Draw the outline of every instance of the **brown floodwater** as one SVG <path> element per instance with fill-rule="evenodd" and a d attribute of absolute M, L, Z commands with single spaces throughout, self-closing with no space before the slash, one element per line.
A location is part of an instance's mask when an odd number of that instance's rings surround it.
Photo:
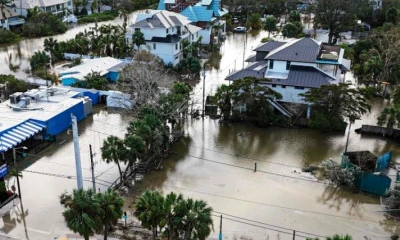
<path fill-rule="evenodd" d="M 342 190 L 322 183 L 314 182 L 314 176 L 302 173 L 298 173 L 301 167 L 311 164 L 317 164 L 330 157 L 340 162 L 340 154 L 344 151 L 346 137 L 345 133 L 329 133 L 306 129 L 291 129 L 274 127 L 260 128 L 247 124 L 222 125 L 216 120 L 206 118 L 202 120 L 189 120 L 184 123 L 185 138 L 174 146 L 174 154 L 163 162 L 164 170 L 151 172 L 139 183 L 135 184 L 134 192 L 135 196 L 148 188 L 161 190 L 165 193 L 172 191 L 181 193 L 188 197 L 205 200 L 214 210 L 214 230 L 210 238 L 217 239 L 219 230 L 219 214 L 224 214 L 223 227 L 223 239 L 292 239 L 292 229 L 297 231 L 297 239 L 303 239 L 310 234 L 325 236 L 337 233 L 349 233 L 356 239 L 387 239 L 394 232 L 400 233 L 397 223 L 387 219 L 378 210 L 382 209 L 379 197 L 366 194 Z M 25 169 L 21 181 L 23 206 L 26 216 L 24 222 L 21 216 L 21 205 L 0 220 L 0 230 L 8 235 L 18 239 L 50 239 L 59 238 L 70 232 L 65 226 L 58 198 L 65 190 L 70 191 L 76 186 L 72 137 L 66 132 L 57 137 L 57 142 L 35 156 L 30 156 L 20 164 Z M 85 188 L 91 188 L 91 179 L 89 149 L 88 145 L 92 144 L 95 154 L 95 163 L 96 187 L 103 191 L 118 178 L 118 168 L 113 164 L 107 164 L 101 160 L 100 148 L 103 140 L 110 134 L 123 137 L 129 119 L 119 113 L 96 106 L 95 113 L 79 123 L 80 145 Z M 244 34 L 229 35 L 220 50 L 220 61 L 207 71 L 205 81 L 207 95 L 214 93 L 217 87 L 223 83 L 226 75 L 231 71 L 241 69 L 243 65 Z M 0 73 L 5 74 L 14 74 L 22 78 L 26 76 L 22 70 L 28 66 L 27 60 L 35 51 L 43 49 L 43 39 L 32 39 L 0 49 L 0 61 L 4 60 L 7 64 L 0 64 Z M 377 155 L 393 150 L 394 161 L 399 161 L 400 153 L 398 143 L 382 137 L 361 135 L 351 132 L 348 151 L 359 150 L 369 150 Z M 380 100 L 372 102 L 373 107 L 372 111 L 354 124 L 353 129 L 358 128 L 363 124 L 376 124 L 376 118 L 387 103 Z M 248 36 L 246 48 L 246 57 L 267 33 L 263 32 Z M 194 88 L 194 100 L 198 109 L 201 105 L 203 85 L 202 80 Z M 70 30 L 65 34 L 56 37 L 59 41 L 73 37 L 76 33 L 93 25 L 85 25 Z M 12 56 L 13 64 L 21 64 L 20 69 L 13 73 L 8 66 L 8 53 Z M 129 216 L 128 221 L 132 221 L 132 209 L 128 208 Z M 256 162 L 258 172 L 252 171 Z M 116 19 L 113 23 L 119 23 L 121 19 Z"/>

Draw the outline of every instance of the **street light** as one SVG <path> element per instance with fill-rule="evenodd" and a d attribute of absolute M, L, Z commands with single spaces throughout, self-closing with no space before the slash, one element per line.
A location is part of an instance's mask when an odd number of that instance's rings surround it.
<path fill-rule="evenodd" d="M 15 168 L 17 181 L 18 193 L 20 200 L 22 200 L 21 194 L 21 190 L 19 181 L 19 177 L 17 164 L 16 151 L 17 149 L 21 149 L 25 150 L 28 148 L 25 146 L 17 148 L 13 148 L 13 154 L 14 162 L 14 166 Z"/>

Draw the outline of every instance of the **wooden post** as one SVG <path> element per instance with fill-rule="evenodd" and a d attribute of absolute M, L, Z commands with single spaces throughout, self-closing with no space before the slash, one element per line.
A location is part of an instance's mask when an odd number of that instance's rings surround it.
<path fill-rule="evenodd" d="M 257 163 L 255 163 L 254 173 L 255 172 L 257 171 Z"/>
<path fill-rule="evenodd" d="M 295 240 L 296 231 L 294 229 L 293 232 L 293 240 Z"/>

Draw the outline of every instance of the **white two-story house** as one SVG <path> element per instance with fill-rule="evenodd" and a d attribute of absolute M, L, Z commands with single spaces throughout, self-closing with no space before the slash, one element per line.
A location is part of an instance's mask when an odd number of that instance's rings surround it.
<path fill-rule="evenodd" d="M 201 43 L 204 44 L 209 44 L 214 41 L 213 37 L 217 37 L 214 34 L 213 27 L 218 27 L 217 33 L 225 33 L 226 29 L 226 21 L 219 19 L 223 16 L 229 12 L 222 7 L 222 0 L 189 0 L 191 1 L 183 0 L 160 0 L 158 6 L 158 10 L 166 10 L 178 13 L 180 13 L 188 18 L 192 23 L 192 24 L 202 28 L 199 34 L 202 36 Z"/>
<path fill-rule="evenodd" d="M 255 54 L 249 57 L 246 61 L 251 63 L 247 67 L 241 70 L 233 72 L 226 77 L 226 80 L 233 81 L 247 77 L 254 77 L 260 79 L 262 84 L 280 93 L 283 97 L 278 101 L 289 103 L 305 103 L 299 94 L 304 93 L 313 88 L 318 88 L 324 85 L 337 84 L 344 81 L 344 76 L 350 67 L 350 61 L 343 58 L 344 50 L 338 46 L 332 46 L 323 44 L 309 37 L 298 39 L 290 39 L 286 42 L 282 42 L 271 40 L 255 48 Z"/>
<path fill-rule="evenodd" d="M 192 23 L 184 16 L 174 12 L 155 10 L 147 10 L 143 13 L 138 13 L 134 24 L 130 26 L 130 29 L 127 33 L 127 40 L 132 42 L 132 36 L 135 31 L 140 31 L 143 33 L 145 40 L 147 49 L 152 53 L 158 56 L 167 64 L 171 63 L 175 66 L 182 58 L 182 41 L 185 39 L 191 43 L 197 41 L 199 37 L 199 31 L 202 29 L 189 23 Z M 141 48 L 145 48 L 143 45 Z"/>
<path fill-rule="evenodd" d="M 33 9 L 35 7 L 39 7 L 41 11 L 48 13 L 57 14 L 65 13 L 66 11 L 73 12 L 73 5 L 72 0 L 14 0 L 12 3 L 12 9 L 17 13 L 25 17 L 27 17 L 29 9 Z"/>

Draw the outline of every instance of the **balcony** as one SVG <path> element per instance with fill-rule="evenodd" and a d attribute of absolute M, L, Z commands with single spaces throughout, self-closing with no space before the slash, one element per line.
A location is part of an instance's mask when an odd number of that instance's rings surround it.
<path fill-rule="evenodd" d="M 25 19 L 21 18 L 17 18 L 19 19 L 9 19 L 8 24 L 10 26 L 23 25 L 25 23 Z"/>

